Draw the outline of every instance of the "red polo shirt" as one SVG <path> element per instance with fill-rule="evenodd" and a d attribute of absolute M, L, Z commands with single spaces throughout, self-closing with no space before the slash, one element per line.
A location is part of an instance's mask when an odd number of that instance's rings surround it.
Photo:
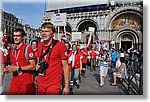
<path fill-rule="evenodd" d="M 28 64 L 28 62 L 26 61 L 24 52 L 26 45 L 25 43 L 21 43 L 23 44 L 20 46 L 21 47 L 17 49 L 16 46 L 14 46 L 13 51 L 11 55 L 11 60 L 13 65 L 15 66 L 27 66 Z M 34 78 L 33 73 L 32 71 L 23 71 L 23 74 L 19 75 L 18 74 L 17 72 L 13 72 L 13 75 L 12 82 L 18 84 L 29 84 L 34 82 Z M 34 53 L 30 45 L 28 48 L 28 58 L 29 60 L 34 59 L 35 59 Z M 18 65 L 17 64 L 18 61 Z"/>
<path fill-rule="evenodd" d="M 49 63 L 49 67 L 46 70 L 45 76 L 38 75 L 38 83 L 40 83 L 40 85 L 47 86 L 49 86 L 53 84 L 61 84 L 62 80 L 62 75 L 63 69 L 62 60 L 64 59 L 68 59 L 67 50 L 67 49 L 64 43 L 58 41 L 56 45 L 53 48 L 51 52 L 50 59 L 48 60 L 49 53 L 42 59 L 46 58 L 46 62 Z M 44 54 L 42 53 L 47 50 L 49 46 L 50 45 L 45 46 L 44 43 L 45 42 L 40 42 L 38 45 L 38 52 L 40 56 Z"/>
<path fill-rule="evenodd" d="M 94 51 L 93 50 L 90 54 L 91 58 L 92 58 L 96 59 L 97 53 Z"/>
<path fill-rule="evenodd" d="M 39 59 L 38 49 L 37 48 L 34 52 L 35 57 L 38 59 Z"/>
<path fill-rule="evenodd" d="M 83 50 L 87 55 L 84 54 L 84 53 L 80 51 L 81 55 L 83 56 L 82 61 L 82 63 L 87 63 L 87 59 L 88 53 L 86 49 L 83 49 Z"/>
<path fill-rule="evenodd" d="M 72 72 L 72 63 L 68 64 L 69 66 L 70 72 Z M 69 58 L 70 56 L 71 58 L 72 52 L 73 54 L 72 50 L 71 50 L 68 55 L 68 60 Z"/>
<path fill-rule="evenodd" d="M 76 68 L 80 69 L 80 60 L 82 60 L 83 56 L 82 58 L 80 53 L 76 54 L 75 53 L 75 57 L 74 68 Z"/>

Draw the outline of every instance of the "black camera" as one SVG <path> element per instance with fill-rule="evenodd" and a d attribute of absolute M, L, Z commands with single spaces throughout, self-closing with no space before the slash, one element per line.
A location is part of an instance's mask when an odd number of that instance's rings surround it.
<path fill-rule="evenodd" d="M 38 70 L 39 73 L 44 74 L 44 72 L 45 72 L 49 65 L 47 62 L 40 62 L 39 65 L 40 66 Z"/>

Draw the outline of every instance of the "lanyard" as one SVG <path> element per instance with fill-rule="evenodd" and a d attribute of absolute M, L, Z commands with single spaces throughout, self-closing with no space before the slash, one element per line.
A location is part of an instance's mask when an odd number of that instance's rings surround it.
<path fill-rule="evenodd" d="M 46 61 L 47 57 L 49 54 L 46 54 L 44 57 L 44 61 Z M 43 49 L 43 54 L 47 51 Z M 48 58 L 48 60 L 49 60 L 49 59 Z"/>
<path fill-rule="evenodd" d="M 20 49 L 16 55 L 16 49 L 15 52 L 16 64 L 18 67 L 18 58 L 20 53 Z"/>
<path fill-rule="evenodd" d="M 58 40 L 54 40 L 54 39 L 52 39 L 52 44 L 51 43 L 47 50 L 45 51 L 44 48 L 42 47 L 42 51 L 41 51 L 41 54 L 39 58 L 39 62 L 42 61 L 42 60 L 44 58 L 44 56 L 48 54 L 48 56 L 45 57 L 46 58 L 48 57 L 48 60 L 50 60 L 50 55 L 51 55 L 51 53 L 54 46 L 57 44 Z M 42 54 L 44 52 L 44 54 Z M 48 53 L 49 53 L 49 54 Z"/>
<path fill-rule="evenodd" d="M 48 61 L 49 61 L 52 49 L 53 45 L 52 43 L 50 46 L 49 45 L 47 50 L 44 50 L 43 46 L 42 48 L 42 52 L 40 52 L 44 54 L 39 58 L 39 61 L 42 61 L 43 57 L 45 62 L 48 56 Z M 47 54 L 48 54 L 48 55 L 47 56 Z"/>

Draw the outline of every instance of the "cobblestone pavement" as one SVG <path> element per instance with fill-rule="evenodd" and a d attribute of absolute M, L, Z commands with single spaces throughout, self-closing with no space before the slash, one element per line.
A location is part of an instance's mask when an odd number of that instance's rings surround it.
<path fill-rule="evenodd" d="M 125 92 L 124 92 L 122 87 L 121 84 L 117 84 L 117 86 L 112 86 L 110 85 L 112 76 L 112 74 L 108 74 L 105 80 L 103 87 L 100 87 L 99 84 L 99 68 L 97 68 L 96 71 L 90 72 L 91 71 L 87 69 L 87 77 L 85 78 L 81 76 L 81 80 L 82 79 L 80 84 L 80 88 L 78 90 L 75 85 L 74 87 L 73 92 L 74 95 L 125 95 Z"/>
<path fill-rule="evenodd" d="M 81 77 L 81 81 L 80 85 L 79 83 L 80 87 L 78 90 L 76 86 L 75 85 L 71 93 L 71 94 L 76 95 L 125 95 L 126 93 L 124 92 L 122 87 L 121 84 L 119 84 L 116 86 L 110 86 L 111 80 L 111 76 L 112 78 L 111 74 L 108 74 L 105 80 L 105 83 L 102 88 L 101 86 L 100 88 L 99 83 L 99 68 L 97 68 L 96 71 L 90 72 L 89 68 L 88 70 L 87 68 L 87 76 L 85 79 L 82 75 Z M 5 81 L 4 92 L 1 94 L 7 94 L 9 87 L 11 79 L 12 74 L 8 74 L 6 75 L 5 76 Z"/>

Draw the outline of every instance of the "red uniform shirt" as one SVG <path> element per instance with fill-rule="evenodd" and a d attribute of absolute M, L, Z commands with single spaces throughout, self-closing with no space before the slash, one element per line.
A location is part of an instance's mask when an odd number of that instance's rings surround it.
<path fill-rule="evenodd" d="M 74 55 L 76 56 L 75 57 L 74 68 L 80 68 L 80 64 L 81 54 L 79 53 Z"/>
<path fill-rule="evenodd" d="M 90 54 L 91 59 L 92 58 L 96 58 L 97 54 L 95 51 L 92 51 Z"/>
<path fill-rule="evenodd" d="M 38 78 L 38 83 L 43 84 L 41 85 L 48 86 L 54 84 L 61 84 L 62 80 L 62 73 L 63 69 L 62 60 L 64 59 L 68 59 L 67 50 L 67 49 L 64 43 L 58 41 L 56 45 L 53 48 L 51 52 L 50 59 L 48 60 L 49 53 L 42 59 L 46 58 L 46 62 L 50 65 L 49 66 L 46 70 L 45 76 L 43 76 L 39 75 Z M 40 42 L 38 45 L 38 50 L 39 56 L 43 55 L 43 52 L 47 50 L 49 46 L 45 46 L 43 42 Z"/>
<path fill-rule="evenodd" d="M 72 70 L 72 63 L 70 63 L 68 65 L 71 73 Z M 69 58 L 69 56 L 70 58 L 72 54 L 72 50 L 71 50 L 68 55 L 68 60 Z"/>
<path fill-rule="evenodd" d="M 80 51 L 81 55 L 83 56 L 82 61 L 82 63 L 87 63 L 87 59 L 88 53 L 86 49 L 83 49 L 83 50 L 87 55 L 84 54 L 84 53 Z"/>
<path fill-rule="evenodd" d="M 82 61 L 82 57 L 83 58 L 79 52 L 77 54 L 77 50 L 76 52 L 71 51 L 68 56 L 71 57 L 69 58 L 71 62 L 72 60 L 73 65 L 71 65 L 75 68 L 80 68 L 80 58 Z M 73 62 L 73 60 L 74 60 L 74 61 Z"/>
<path fill-rule="evenodd" d="M 16 66 L 27 66 L 28 64 L 28 60 L 27 62 L 25 56 L 24 52 L 26 45 L 27 44 L 23 43 L 22 44 L 18 50 L 15 45 L 11 55 L 12 56 L 11 59 L 13 65 Z M 18 74 L 17 72 L 13 72 L 13 75 L 12 82 L 18 84 L 27 84 L 34 83 L 34 79 L 33 72 L 31 71 L 23 71 L 23 74 L 19 75 Z M 28 58 L 29 60 L 34 59 L 35 59 L 35 57 L 32 49 L 30 45 L 28 48 Z"/>
<path fill-rule="evenodd" d="M 37 48 L 34 52 L 35 57 L 38 59 L 39 57 L 38 50 Z"/>

